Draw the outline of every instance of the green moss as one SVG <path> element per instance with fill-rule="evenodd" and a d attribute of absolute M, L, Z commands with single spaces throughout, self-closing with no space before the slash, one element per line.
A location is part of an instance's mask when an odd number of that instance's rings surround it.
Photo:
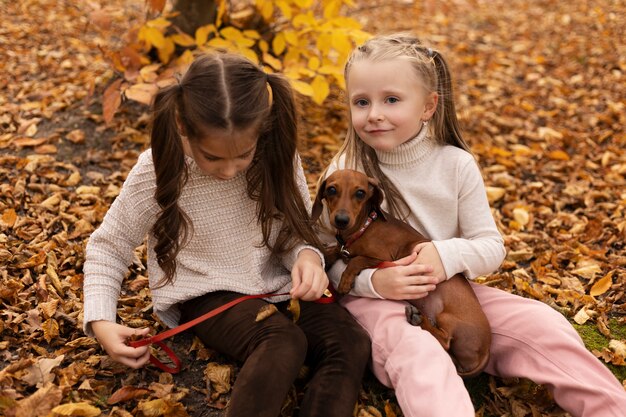
<path fill-rule="evenodd" d="M 586 346 L 590 351 L 595 350 L 602 351 L 603 348 L 608 347 L 609 341 L 605 336 L 600 333 L 595 324 L 591 323 L 580 325 L 572 323 L 573 326 L 577 331 L 583 340 Z M 609 322 L 609 327 L 611 330 L 613 337 L 617 339 L 626 339 L 626 326 L 620 325 L 617 320 L 611 319 Z M 617 377 L 620 382 L 626 379 L 626 366 L 617 366 L 610 364 L 608 364 L 601 360 L 613 374 Z"/>

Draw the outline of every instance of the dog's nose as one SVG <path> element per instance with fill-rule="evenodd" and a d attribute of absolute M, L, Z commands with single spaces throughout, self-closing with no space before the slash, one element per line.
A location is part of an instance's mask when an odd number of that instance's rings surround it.
<path fill-rule="evenodd" d="M 335 227 L 338 229 L 343 229 L 347 227 L 350 221 L 350 216 L 344 213 L 338 213 L 340 214 L 336 214 L 334 219 Z"/>

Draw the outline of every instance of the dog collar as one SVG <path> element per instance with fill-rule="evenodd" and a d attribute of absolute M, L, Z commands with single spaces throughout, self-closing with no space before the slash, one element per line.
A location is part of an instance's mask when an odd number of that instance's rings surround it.
<path fill-rule="evenodd" d="M 356 232 L 350 236 L 348 240 L 344 242 L 342 237 L 338 234 L 336 235 L 336 239 L 340 245 L 340 251 L 341 255 L 347 258 L 350 257 L 350 253 L 347 248 L 363 235 L 366 230 L 371 224 L 372 222 L 376 220 L 378 216 L 377 212 L 374 209 L 369 215 L 362 227 Z"/>

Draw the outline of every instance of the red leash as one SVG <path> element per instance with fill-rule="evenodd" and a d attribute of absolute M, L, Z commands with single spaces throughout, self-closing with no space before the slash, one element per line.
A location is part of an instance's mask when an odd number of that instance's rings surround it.
<path fill-rule="evenodd" d="M 160 347 L 164 351 L 174 364 L 173 368 L 164 364 L 151 354 L 149 361 L 161 370 L 174 374 L 179 372 L 181 364 L 174 351 L 167 346 L 163 341 L 164 340 L 188 329 L 208 319 L 221 313 L 246 300 L 272 297 L 286 295 L 290 293 L 281 293 L 277 294 L 267 294 L 247 295 L 237 298 L 190 321 L 156 335 L 136 341 L 130 341 L 128 346 L 135 347 L 139 347 L 154 344 Z M 330 285 L 328 289 L 321 298 L 315 301 L 317 303 L 327 304 L 335 301 L 335 294 Z"/>

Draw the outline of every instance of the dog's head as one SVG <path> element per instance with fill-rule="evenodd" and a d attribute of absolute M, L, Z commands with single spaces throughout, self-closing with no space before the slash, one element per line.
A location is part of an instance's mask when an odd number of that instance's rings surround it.
<path fill-rule="evenodd" d="M 351 232 L 355 228 L 359 228 L 371 211 L 375 209 L 380 212 L 380 205 L 383 200 L 383 194 L 376 179 L 370 178 L 358 171 L 345 169 L 333 172 L 328 178 L 321 183 L 313 205 L 312 216 L 313 221 L 317 220 L 321 214 L 323 207 L 323 199 L 327 203 L 331 225 L 338 230 Z"/>

